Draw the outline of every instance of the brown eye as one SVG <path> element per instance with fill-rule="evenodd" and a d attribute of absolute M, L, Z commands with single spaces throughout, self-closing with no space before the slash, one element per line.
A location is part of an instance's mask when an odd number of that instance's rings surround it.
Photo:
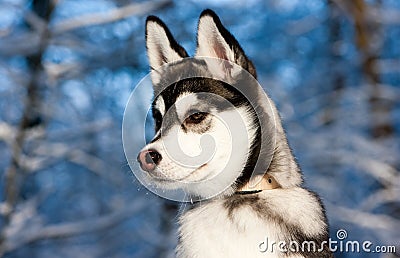
<path fill-rule="evenodd" d="M 206 118 L 207 114 L 208 113 L 202 112 L 197 112 L 195 113 L 194 113 L 185 119 L 185 122 L 189 124 L 197 124 L 201 122 Z"/>

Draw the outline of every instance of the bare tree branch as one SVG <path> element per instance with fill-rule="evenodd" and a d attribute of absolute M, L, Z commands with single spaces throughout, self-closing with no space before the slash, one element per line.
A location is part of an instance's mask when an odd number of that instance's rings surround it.
<path fill-rule="evenodd" d="M 93 13 L 67 19 L 56 24 L 50 29 L 50 37 L 54 37 L 73 30 L 89 26 L 94 26 L 117 21 L 128 17 L 137 15 L 137 16 L 146 14 L 150 12 L 164 8 L 172 4 L 172 0 L 161 0 L 157 1 L 148 1 L 140 3 L 136 3 L 111 10 L 107 12 Z M 39 21 L 40 17 L 31 12 L 25 15 L 27 20 L 38 31 L 32 31 L 21 33 L 17 35 L 0 41 L 0 55 L 8 56 L 21 55 L 28 55 L 37 52 L 40 45 L 41 38 L 40 36 L 44 22 L 43 20 Z"/>
<path fill-rule="evenodd" d="M 4 122 L 0 122 L 0 140 L 4 141 L 8 144 L 11 145 L 12 141 L 15 137 L 15 132 L 16 128 L 13 126 L 9 124 Z"/>
<path fill-rule="evenodd" d="M 336 218 L 342 221 L 348 222 L 362 227 L 370 229 L 374 229 L 393 230 L 393 228 L 397 228 L 400 222 L 400 221 L 390 216 L 382 214 L 375 214 L 364 212 L 357 210 L 344 207 L 332 204 L 325 202 L 331 214 Z"/>
<path fill-rule="evenodd" d="M 21 158 L 21 166 L 28 172 L 34 172 L 50 166 L 50 165 L 58 162 L 61 160 L 67 160 L 71 162 L 86 168 L 87 169 L 98 176 L 106 179 L 111 182 L 115 184 L 119 184 L 120 182 L 119 178 L 109 172 L 114 170 L 102 159 L 86 152 L 76 146 L 62 143 L 42 143 L 39 147 L 35 149 L 33 153 L 36 156 L 32 157 L 25 156 Z"/>
<path fill-rule="evenodd" d="M 159 1 L 148 1 L 139 3 L 135 3 L 119 8 L 114 9 L 107 12 L 93 13 L 82 15 L 78 17 L 74 17 L 60 22 L 54 25 L 54 26 L 51 30 L 53 35 L 56 35 L 79 28 L 90 26 L 98 25 L 112 22 L 116 21 L 132 16 L 137 15 L 141 15 L 146 14 L 152 11 L 164 8 L 171 4 L 173 2 L 170 0 L 161 0 Z"/>
<path fill-rule="evenodd" d="M 144 208 L 146 204 L 145 200 L 137 200 L 129 206 L 123 208 L 110 214 L 95 218 L 88 219 L 77 222 L 68 222 L 55 225 L 45 226 L 34 231 L 29 232 L 25 232 L 25 234 L 18 234 L 18 238 L 8 238 L 0 247 L 4 252 L 9 252 L 18 248 L 24 245 L 33 243 L 41 240 L 72 237 L 78 235 L 85 234 L 108 229 L 116 225 L 132 216 Z"/>
<path fill-rule="evenodd" d="M 399 201 L 400 191 L 400 187 L 389 187 L 391 188 L 383 189 L 379 190 L 373 193 L 369 196 L 360 204 L 360 208 L 363 210 L 371 210 L 381 205 L 391 202 L 397 202 Z"/>
<path fill-rule="evenodd" d="M 31 75 L 31 79 L 27 87 L 27 93 L 23 109 L 22 116 L 19 122 L 18 128 L 11 147 L 11 158 L 10 163 L 5 172 L 5 184 L 4 195 L 5 203 L 4 205 L 6 213 L 2 214 L 4 224 L 7 225 L 10 223 L 10 218 L 17 204 L 20 195 L 21 177 L 23 177 L 22 168 L 19 166 L 21 161 L 23 146 L 24 146 L 26 134 L 29 129 L 36 126 L 41 123 L 40 111 L 42 103 L 41 94 L 42 85 L 40 81 L 43 69 L 41 62 L 42 60 L 43 54 L 47 46 L 48 34 L 46 29 L 40 33 L 41 38 L 38 51 L 31 55 L 27 56 L 27 62 Z M 33 10 L 47 23 L 50 21 L 50 17 L 54 7 L 50 1 L 37 1 L 37 0 L 32 3 Z M 6 233 L 3 229 L 0 233 L 0 246 L 7 240 Z M 0 257 L 3 256 L 4 251 L 0 248 Z"/>

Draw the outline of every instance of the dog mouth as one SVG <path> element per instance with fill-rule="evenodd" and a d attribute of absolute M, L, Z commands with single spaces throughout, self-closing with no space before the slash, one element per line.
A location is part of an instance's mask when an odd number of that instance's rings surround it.
<path fill-rule="evenodd" d="M 186 176 L 180 178 L 172 179 L 164 174 L 158 167 L 155 171 L 148 173 L 147 173 L 151 178 L 154 181 L 158 183 L 172 183 L 176 182 L 181 183 L 197 183 L 207 179 L 208 175 L 209 174 L 206 174 L 202 177 L 195 180 L 188 180 L 192 177 L 195 177 L 200 170 L 207 166 L 207 163 L 206 163 L 193 170 L 187 175 L 184 175 Z"/>
<path fill-rule="evenodd" d="M 191 177 L 195 176 L 197 173 L 198 172 L 203 168 L 207 166 L 207 163 L 205 163 L 194 170 L 186 176 L 179 180 L 180 181 L 188 180 Z M 204 175 L 205 176 L 197 180 L 191 181 L 189 182 L 199 182 L 204 180 L 209 176 L 207 175 L 208 174 Z"/>

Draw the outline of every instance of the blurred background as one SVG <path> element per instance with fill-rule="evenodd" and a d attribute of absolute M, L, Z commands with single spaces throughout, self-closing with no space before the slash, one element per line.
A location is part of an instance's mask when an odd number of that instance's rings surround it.
<path fill-rule="evenodd" d="M 0 0 L 0 257 L 172 257 L 177 240 L 176 229 L 177 205 L 159 198 L 142 187 L 132 174 L 123 153 L 121 134 L 122 115 L 130 93 L 149 70 L 144 43 L 144 26 L 146 15 L 153 14 L 163 19 L 179 42 L 193 55 L 195 48 L 195 35 L 198 16 L 203 9 L 210 8 L 218 13 L 223 23 L 234 34 L 256 66 L 261 84 L 277 103 L 292 147 L 304 172 L 306 186 L 320 194 L 326 206 L 333 240 L 338 229 L 346 229 L 349 240 L 370 241 L 377 245 L 396 245 L 397 254 L 336 253 L 336 257 L 400 257 L 400 15 L 400 0 L 267 0 L 233 1 L 191 0 L 185 1 L 163 0 L 151 1 L 105 0 Z"/>

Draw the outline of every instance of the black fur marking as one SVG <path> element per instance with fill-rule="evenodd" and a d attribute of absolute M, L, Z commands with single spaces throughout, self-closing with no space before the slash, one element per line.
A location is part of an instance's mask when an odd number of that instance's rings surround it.
<path fill-rule="evenodd" d="M 251 191 L 236 191 L 235 194 L 244 195 L 254 194 L 262 192 L 262 190 L 253 190 Z"/>
<path fill-rule="evenodd" d="M 253 124 L 257 127 L 255 139 L 253 140 L 246 164 L 240 176 L 237 178 L 236 183 L 237 188 L 239 189 L 245 185 L 250 179 L 252 175 L 254 172 L 255 165 L 259 159 L 261 146 L 261 131 L 259 126 L 259 122 L 255 113 L 253 115 Z"/>
<path fill-rule="evenodd" d="M 155 104 L 153 101 L 152 108 L 152 114 L 154 119 L 155 125 L 155 132 L 156 132 L 161 128 L 162 120 L 162 116 L 160 112 L 155 108 Z"/>
<path fill-rule="evenodd" d="M 224 205 L 228 212 L 228 217 L 233 220 L 233 214 L 235 210 L 243 207 L 244 206 L 252 207 L 253 205 L 258 203 L 259 199 L 260 199 L 258 195 L 242 195 L 238 194 L 240 195 L 234 195 L 227 198 L 224 204 Z"/>
<path fill-rule="evenodd" d="M 159 134 L 154 138 L 152 139 L 150 143 L 152 143 L 160 139 L 162 135 L 160 134 Z"/>
<path fill-rule="evenodd" d="M 240 209 L 246 206 L 252 209 L 260 219 L 264 220 L 267 218 L 279 226 L 283 237 L 280 241 L 284 241 L 288 244 L 292 241 L 301 244 L 306 241 L 312 241 L 315 243 L 317 251 L 321 246 L 323 241 L 328 241 L 329 234 L 327 228 L 317 235 L 313 236 L 309 236 L 304 233 L 301 228 L 288 222 L 278 213 L 271 209 L 267 199 L 263 199 L 256 195 L 242 195 L 234 195 L 226 198 L 224 205 L 228 212 L 229 219 L 234 220 L 234 216 L 235 210 Z M 329 249 L 329 246 L 325 243 L 324 248 L 321 252 L 314 252 L 300 249 L 298 253 L 307 257 L 314 258 L 323 257 L 330 258 L 334 256 Z M 289 250 L 286 254 L 287 255 L 295 254 Z"/>

